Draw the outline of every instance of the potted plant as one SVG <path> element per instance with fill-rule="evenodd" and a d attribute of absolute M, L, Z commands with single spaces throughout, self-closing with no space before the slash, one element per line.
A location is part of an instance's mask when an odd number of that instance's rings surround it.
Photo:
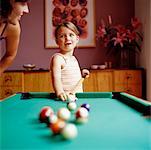
<path fill-rule="evenodd" d="M 101 20 L 101 24 L 98 28 L 97 33 L 97 38 L 107 49 L 107 54 L 115 54 L 120 56 L 120 67 L 129 67 L 130 56 L 132 53 L 132 52 L 136 54 L 136 53 L 141 51 L 141 44 L 143 40 L 142 34 L 139 29 L 140 29 L 141 25 L 140 20 L 139 22 L 138 18 L 132 18 L 130 24 L 125 26 L 125 25 L 118 24 L 113 26 L 111 16 L 108 16 L 108 20 L 107 24 L 103 21 L 105 20 Z"/>

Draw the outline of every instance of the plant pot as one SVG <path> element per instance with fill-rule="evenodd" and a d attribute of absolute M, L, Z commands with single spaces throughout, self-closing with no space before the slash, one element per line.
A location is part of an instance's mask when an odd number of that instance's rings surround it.
<path fill-rule="evenodd" d="M 130 62 L 130 58 L 131 58 L 130 54 L 130 50 L 126 49 L 122 49 L 120 52 L 120 68 L 124 68 L 127 69 L 125 68 L 129 69 L 131 65 Z"/>

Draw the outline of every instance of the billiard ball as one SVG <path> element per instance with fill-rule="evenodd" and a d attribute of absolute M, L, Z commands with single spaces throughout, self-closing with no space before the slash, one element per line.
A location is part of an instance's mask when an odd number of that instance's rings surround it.
<path fill-rule="evenodd" d="M 39 118 L 40 122 L 44 123 L 48 123 L 48 119 L 49 115 L 54 114 L 54 113 L 53 109 L 49 106 L 44 106 L 41 110 L 39 116 Z"/>
<path fill-rule="evenodd" d="M 68 125 L 67 123 L 61 131 L 61 135 L 62 135 L 64 139 L 70 140 L 76 138 L 78 134 L 78 132 L 77 128 L 74 124 L 70 123 L 68 123 Z"/>
<path fill-rule="evenodd" d="M 76 123 L 80 124 L 84 124 L 88 122 L 88 118 L 79 117 L 77 118 L 76 119 Z"/>
<path fill-rule="evenodd" d="M 90 115 L 89 114 L 87 109 L 83 107 L 79 107 L 77 111 L 76 112 L 76 118 L 83 117 L 81 118 L 86 118 Z"/>
<path fill-rule="evenodd" d="M 64 123 L 66 122 L 61 119 L 57 119 L 57 121 L 51 124 L 49 125 L 51 126 L 49 126 L 53 134 L 59 134 L 63 128 L 64 128 L 66 123 Z"/>
<path fill-rule="evenodd" d="M 87 103 L 85 103 L 80 106 L 83 107 L 87 109 L 89 112 L 90 110 L 90 105 Z"/>
<path fill-rule="evenodd" d="M 77 107 L 77 106 L 76 102 L 68 102 L 67 104 L 67 108 L 71 111 L 75 110 Z"/>
<path fill-rule="evenodd" d="M 57 122 L 58 118 L 55 114 L 51 114 L 53 115 L 49 115 L 48 120 L 48 125 L 52 124 L 56 122 Z"/>
<path fill-rule="evenodd" d="M 76 112 L 75 114 L 76 118 L 76 122 L 79 123 L 84 123 L 88 122 L 88 118 L 89 114 L 87 109 L 83 107 L 80 107 Z"/>
<path fill-rule="evenodd" d="M 59 118 L 66 121 L 70 119 L 71 115 L 71 112 L 65 107 L 63 107 L 59 109 L 57 113 L 58 118 Z"/>
<path fill-rule="evenodd" d="M 75 94 L 69 94 L 68 97 L 67 101 L 70 102 L 75 102 L 77 100 L 77 96 L 76 98 Z"/>

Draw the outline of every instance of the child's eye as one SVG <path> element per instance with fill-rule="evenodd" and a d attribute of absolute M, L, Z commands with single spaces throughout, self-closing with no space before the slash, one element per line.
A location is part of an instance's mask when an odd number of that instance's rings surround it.
<path fill-rule="evenodd" d="M 59 35 L 58 38 L 63 38 L 65 36 L 63 35 Z"/>
<path fill-rule="evenodd" d="M 70 33 L 70 37 L 74 36 L 74 34 Z"/>

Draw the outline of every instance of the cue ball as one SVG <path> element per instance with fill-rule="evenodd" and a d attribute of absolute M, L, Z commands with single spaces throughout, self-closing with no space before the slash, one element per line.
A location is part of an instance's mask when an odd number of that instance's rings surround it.
<path fill-rule="evenodd" d="M 71 102 L 67 103 L 67 108 L 71 111 L 75 110 L 77 107 L 77 106 L 76 102 Z"/>
<path fill-rule="evenodd" d="M 63 129 L 62 128 L 61 134 L 63 137 L 64 138 L 70 140 L 68 139 L 73 139 L 77 137 L 78 133 L 77 127 L 73 124 L 72 123 L 68 123 L 68 125 L 67 123 Z"/>
<path fill-rule="evenodd" d="M 85 103 L 80 106 L 83 107 L 87 109 L 89 112 L 90 110 L 90 105 L 87 103 Z"/>
<path fill-rule="evenodd" d="M 68 97 L 68 101 L 71 102 L 75 102 L 77 100 L 77 96 L 76 98 L 75 94 L 69 94 Z"/>
<path fill-rule="evenodd" d="M 71 116 L 71 112 L 65 107 L 63 107 L 59 109 L 57 113 L 57 116 L 61 119 L 65 120 L 69 120 Z"/>

